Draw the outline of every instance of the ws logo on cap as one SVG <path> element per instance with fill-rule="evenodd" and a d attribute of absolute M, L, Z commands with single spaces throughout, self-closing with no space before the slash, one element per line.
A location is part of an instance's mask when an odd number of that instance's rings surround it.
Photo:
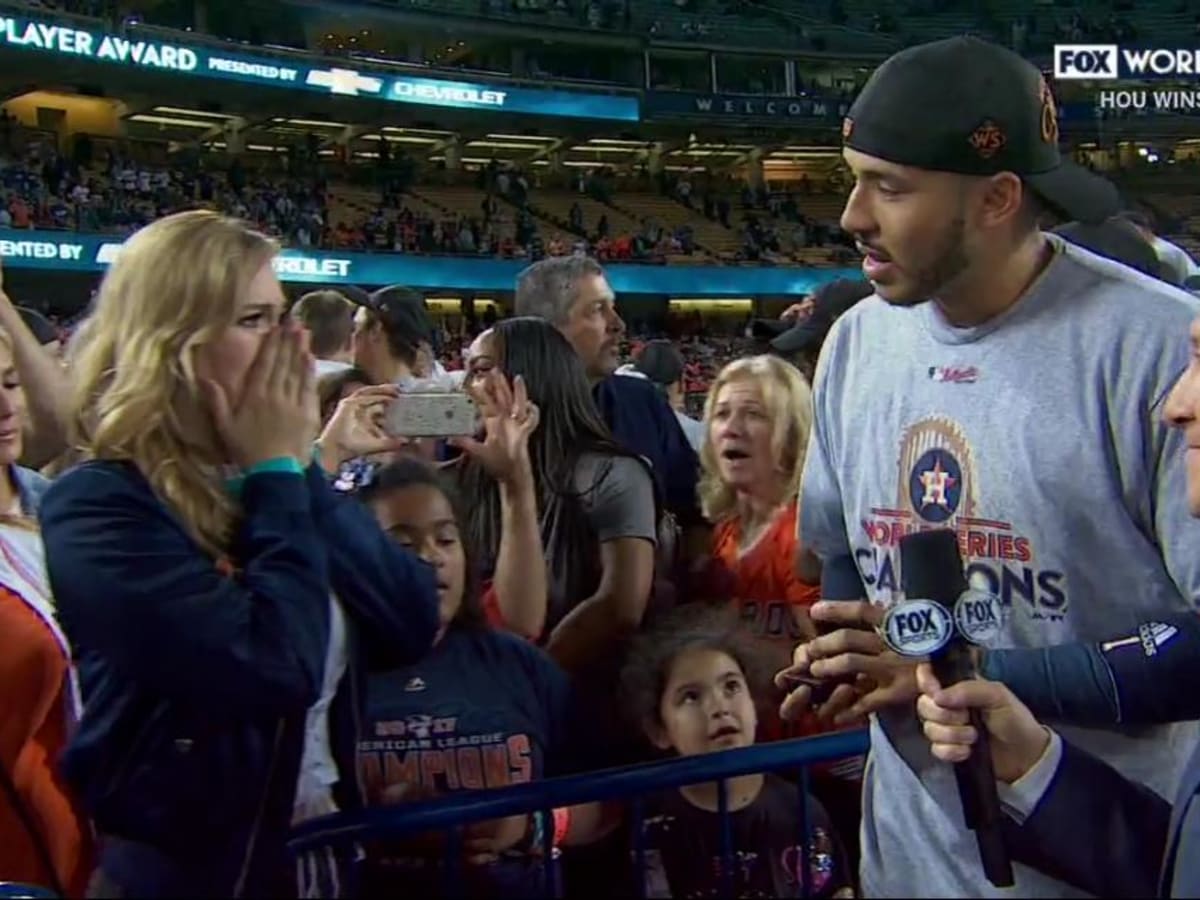
<path fill-rule="evenodd" d="M 1054 45 L 1054 78 L 1064 80 L 1109 80 L 1118 78 L 1119 52 L 1118 45 Z"/>

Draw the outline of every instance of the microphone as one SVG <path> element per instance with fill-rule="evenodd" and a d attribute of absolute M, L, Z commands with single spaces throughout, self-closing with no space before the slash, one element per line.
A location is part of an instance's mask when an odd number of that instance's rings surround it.
<path fill-rule="evenodd" d="M 1002 615 L 998 597 L 969 589 L 955 532 L 946 528 L 908 534 L 899 540 L 903 591 L 907 600 L 890 609 L 883 623 L 884 640 L 897 652 L 907 656 L 927 656 L 940 683 L 946 687 L 975 676 L 976 672 L 970 644 L 985 644 L 1000 633 Z M 979 710 L 970 710 L 970 721 L 979 736 L 968 760 L 954 765 L 966 825 L 975 833 L 986 878 L 996 887 L 1011 887 L 1015 883 L 1011 861 L 1003 836 L 1000 806 L 986 728 Z"/>

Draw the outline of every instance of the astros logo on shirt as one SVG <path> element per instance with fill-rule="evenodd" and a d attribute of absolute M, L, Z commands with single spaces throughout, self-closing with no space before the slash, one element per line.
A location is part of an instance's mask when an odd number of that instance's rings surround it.
<path fill-rule="evenodd" d="M 900 456 L 900 472 L 902 479 L 907 472 L 907 484 L 902 484 L 899 492 L 902 510 L 905 506 L 915 519 L 931 526 L 954 527 L 957 517 L 971 515 L 975 505 L 974 486 L 969 483 L 972 469 L 971 448 L 957 424 L 945 418 L 933 417 L 918 421 L 906 432 L 902 440 Z"/>

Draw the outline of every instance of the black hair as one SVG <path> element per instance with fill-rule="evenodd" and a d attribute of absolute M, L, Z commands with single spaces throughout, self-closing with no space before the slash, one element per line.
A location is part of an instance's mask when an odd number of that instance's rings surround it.
<path fill-rule="evenodd" d="M 429 316 L 423 296 L 412 288 L 401 285 L 392 285 L 380 289 L 371 294 L 366 305 L 369 325 L 382 327 L 392 357 L 411 368 L 416 363 L 422 342 L 428 342 L 433 348 L 436 331 Z"/>
<path fill-rule="evenodd" d="M 540 421 L 528 444 L 539 512 L 545 522 L 554 516 L 545 514 L 553 505 L 567 517 L 556 533 L 567 546 L 545 547 L 551 565 L 560 564 L 566 573 L 572 598 L 577 599 L 576 590 L 590 592 L 600 575 L 597 563 L 585 555 L 586 523 L 579 501 L 586 492 L 576 487 L 576 470 L 581 456 L 588 453 L 642 460 L 618 445 L 595 405 L 585 370 L 571 343 L 553 326 L 539 318 L 521 317 L 499 321 L 493 329 L 497 366 L 510 380 L 522 375 L 530 398 L 539 408 Z M 501 524 L 499 485 L 474 459 L 464 459 L 460 472 L 463 493 L 470 503 L 467 530 L 473 545 L 489 556 L 499 548 Z"/>
<path fill-rule="evenodd" d="M 321 421 L 326 422 L 336 409 L 337 403 L 342 399 L 342 395 L 348 385 L 355 384 L 366 386 L 372 384 L 369 376 L 362 370 L 356 367 L 353 367 L 330 373 L 320 377 L 317 383 L 317 389 Z"/>
<path fill-rule="evenodd" d="M 752 698 L 760 696 L 770 674 L 765 671 L 761 653 L 738 617 L 736 610 L 724 603 L 718 605 L 696 602 L 680 606 L 663 614 L 632 641 L 620 677 L 622 705 L 632 724 L 645 732 L 652 726 L 661 724 L 661 701 L 675 660 L 686 651 L 706 649 L 724 653 L 736 662 L 746 679 Z"/>
<path fill-rule="evenodd" d="M 391 493 L 416 486 L 427 486 L 439 491 L 446 498 L 459 529 L 464 550 L 465 566 L 463 594 L 459 609 L 451 623 L 453 627 L 486 628 L 486 622 L 481 603 L 481 580 L 477 562 L 480 557 L 463 529 L 465 520 L 462 500 L 453 483 L 439 470 L 425 461 L 404 456 L 400 460 L 380 469 L 371 481 L 357 492 L 358 499 L 369 507 L 382 500 Z"/>

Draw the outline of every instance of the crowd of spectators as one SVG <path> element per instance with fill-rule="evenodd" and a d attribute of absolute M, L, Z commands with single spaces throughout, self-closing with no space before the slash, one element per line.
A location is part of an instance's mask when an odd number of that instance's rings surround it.
<path fill-rule="evenodd" d="M 52 141 L 14 139 L 12 119 L 0 119 L 0 227 L 74 230 L 125 236 L 172 212 L 195 207 L 212 208 L 247 220 L 286 245 L 302 248 L 528 259 L 585 254 L 606 262 L 661 264 L 682 256 L 711 261 L 699 246 L 692 225 L 686 221 L 669 223 L 650 215 L 617 216 L 624 228 L 612 227 L 607 212 L 586 214 L 578 201 L 561 222 L 539 206 L 536 190 L 522 169 L 495 164 L 479 172 L 480 204 L 477 214 L 435 209 L 435 205 L 413 199 L 411 181 L 382 180 L 369 206 L 339 204 L 335 190 L 316 167 L 284 166 L 267 169 L 200 155 L 158 160 L 113 144 L 98 150 L 82 135 L 69 153 L 60 152 Z M 812 186 L 802 180 L 796 192 L 776 193 L 733 186 L 726 190 L 693 187 L 687 177 L 662 181 L 659 188 L 684 206 L 743 236 L 738 261 L 785 263 L 798 249 L 846 244 L 836 224 L 817 220 L 801 212 Z M 581 173 L 576 186 L 581 196 L 606 205 L 613 201 L 613 173 Z M 741 219 L 733 212 L 741 190 Z"/>

